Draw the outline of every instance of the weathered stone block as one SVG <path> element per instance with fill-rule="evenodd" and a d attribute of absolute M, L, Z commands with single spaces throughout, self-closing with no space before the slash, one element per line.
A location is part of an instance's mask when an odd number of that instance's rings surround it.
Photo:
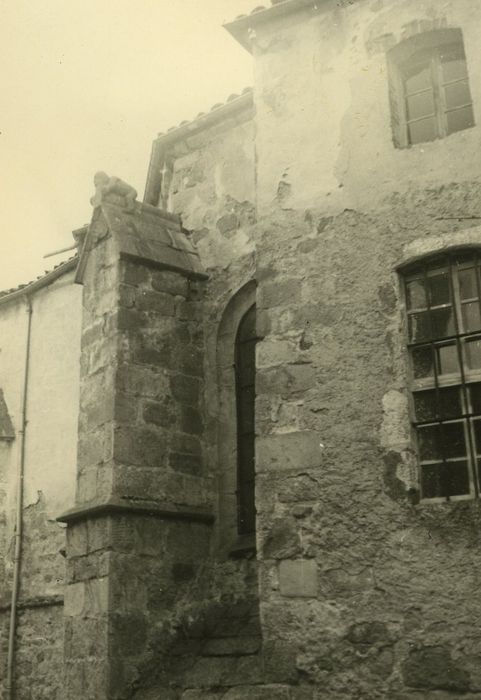
<path fill-rule="evenodd" d="M 136 286 L 150 281 L 150 270 L 143 265 L 122 259 L 121 264 L 121 279 L 127 284 Z"/>
<path fill-rule="evenodd" d="M 184 583 L 191 580 L 195 575 L 195 569 L 192 563 L 175 563 L 172 568 L 172 578 L 175 583 Z"/>
<path fill-rule="evenodd" d="M 203 431 L 203 419 L 201 413 L 197 409 L 190 406 L 181 406 L 181 430 L 186 433 L 194 435 L 201 435 Z"/>
<path fill-rule="evenodd" d="M 379 643 L 385 643 L 391 640 L 385 623 L 378 621 L 366 621 L 364 622 L 356 623 L 350 626 L 346 635 L 346 638 L 353 644 L 360 647 L 369 647 Z"/>
<path fill-rule="evenodd" d="M 64 597 L 64 614 L 68 617 L 76 617 L 81 615 L 84 609 L 85 601 L 85 582 L 80 582 L 78 583 L 72 583 L 66 587 Z"/>
<path fill-rule="evenodd" d="M 138 410 L 137 402 L 132 399 L 132 397 L 119 393 L 117 393 L 115 397 L 115 403 L 113 413 L 115 422 L 131 424 L 136 423 Z"/>
<path fill-rule="evenodd" d="M 281 683 L 296 682 L 298 674 L 296 667 L 296 647 L 284 641 L 272 640 L 266 640 L 263 645 L 262 655 L 264 668 L 264 678 L 267 683 Z"/>
<path fill-rule="evenodd" d="M 171 445 L 172 450 L 183 453 L 197 455 L 201 455 L 201 443 L 199 437 L 183 433 L 177 433 L 172 436 Z"/>
<path fill-rule="evenodd" d="M 297 305 L 301 303 L 302 278 L 278 278 L 274 281 L 266 281 L 261 284 L 258 293 L 258 301 L 260 308 L 269 308 L 277 306 L 293 305 Z"/>
<path fill-rule="evenodd" d="M 148 629 L 146 617 L 141 611 L 137 613 L 123 614 L 114 613 L 110 618 L 110 653 L 115 657 L 121 658 L 140 655 L 144 652 L 148 637 L 147 633 Z"/>
<path fill-rule="evenodd" d="M 317 565 L 314 560 L 283 560 L 279 566 L 279 576 L 280 590 L 282 595 L 288 597 L 316 597 L 318 593 L 318 574 Z"/>
<path fill-rule="evenodd" d="M 470 681 L 468 673 L 455 663 L 448 648 L 440 646 L 424 647 L 411 651 L 408 657 L 402 664 L 402 673 L 405 684 L 409 687 L 434 690 L 438 689 L 461 693 L 467 692 L 470 687 Z"/>
<path fill-rule="evenodd" d="M 188 293 L 188 287 L 189 283 L 187 278 L 183 277 L 181 274 L 169 271 L 153 271 L 151 284 L 153 289 L 160 292 L 165 292 L 172 295 L 187 297 Z"/>
<path fill-rule="evenodd" d="M 236 637 L 227 637 L 208 640 L 202 648 L 202 654 L 205 656 L 236 656 L 256 654 L 259 650 L 261 645 L 261 638 L 254 636 L 240 636 Z"/>
<path fill-rule="evenodd" d="M 143 418 L 145 422 L 162 427 L 170 427 L 176 422 L 175 407 L 173 403 L 168 398 L 161 403 L 159 402 L 150 402 L 145 405 L 143 412 Z"/>
<path fill-rule="evenodd" d="M 170 384 L 172 395 L 176 400 L 189 405 L 196 406 L 199 399 L 200 391 L 200 383 L 198 379 L 178 374 L 171 377 Z"/>
<path fill-rule="evenodd" d="M 133 287 L 129 285 L 121 284 L 119 286 L 119 296 L 118 300 L 119 306 L 127 308 L 131 308 L 136 306 L 136 301 L 138 294 L 137 290 Z"/>
<path fill-rule="evenodd" d="M 297 525 L 294 519 L 290 518 L 280 518 L 273 521 L 271 528 L 265 538 L 262 548 L 262 554 L 265 559 L 273 558 L 274 559 L 286 559 L 294 557 L 301 552 L 301 545 Z"/>
<path fill-rule="evenodd" d="M 167 450 L 167 442 L 166 437 L 162 432 L 149 428 L 119 427 L 115 429 L 114 446 L 114 458 L 125 464 L 150 467 L 162 467 Z"/>
<path fill-rule="evenodd" d="M 259 437 L 256 442 L 256 468 L 258 472 L 273 470 L 306 469 L 318 467 L 322 464 L 322 450 L 321 441 L 318 434 L 312 431 L 300 431 L 288 433 L 267 435 Z"/>
<path fill-rule="evenodd" d="M 81 522 L 79 523 L 73 523 L 66 531 L 67 551 L 68 557 L 76 557 L 86 555 L 88 550 L 87 527 L 86 523 Z"/>
<path fill-rule="evenodd" d="M 175 310 L 175 301 L 172 295 L 161 292 L 143 290 L 137 297 L 137 308 L 143 311 L 154 312 L 162 316 L 174 316 Z"/>
<path fill-rule="evenodd" d="M 286 397 L 314 388 L 316 384 L 315 370 L 311 365 L 303 364 L 296 365 L 292 364 L 285 366 L 259 371 L 256 377 L 256 389 L 258 394 L 280 395 Z"/>
<path fill-rule="evenodd" d="M 169 466 L 173 469 L 178 472 L 195 475 L 200 474 L 202 467 L 201 457 L 197 455 L 178 453 L 169 453 Z"/>
<path fill-rule="evenodd" d="M 125 308 L 119 307 L 117 314 L 117 326 L 120 331 L 136 331 L 145 327 L 148 323 L 148 318 L 145 313 L 134 308 Z"/>
<path fill-rule="evenodd" d="M 181 700 L 222 700 L 225 698 L 225 694 L 224 690 L 216 691 L 208 691 L 197 689 L 188 689 L 182 693 Z M 155 695 L 155 699 L 153 695 L 151 700 L 158 700 L 159 695 Z M 167 700 L 168 696 L 165 696 L 166 700 Z M 142 698 L 139 700 L 143 700 L 143 696 Z"/>
<path fill-rule="evenodd" d="M 130 366 L 126 364 L 123 364 L 117 369 L 116 380 L 117 389 L 123 391 L 128 394 L 156 398 L 161 398 L 169 395 L 169 381 L 167 375 L 160 370 L 147 367 Z"/>

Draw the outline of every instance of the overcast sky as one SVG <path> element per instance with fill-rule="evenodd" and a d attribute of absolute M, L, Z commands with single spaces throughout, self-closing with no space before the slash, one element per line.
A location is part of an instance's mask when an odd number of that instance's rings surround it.
<path fill-rule="evenodd" d="M 253 83 L 251 57 L 220 25 L 259 4 L 254 0 L 39 0 L 0 0 L 1 17 L 0 36 L 0 209 L 0 290 L 29 280 L 64 259 L 66 255 L 42 260 L 44 254 L 72 244 L 71 231 L 89 221 L 91 210 L 89 199 L 93 191 L 92 178 L 95 170 L 104 170 L 132 183 L 142 199 L 152 140 L 157 133 L 192 117 Z"/>

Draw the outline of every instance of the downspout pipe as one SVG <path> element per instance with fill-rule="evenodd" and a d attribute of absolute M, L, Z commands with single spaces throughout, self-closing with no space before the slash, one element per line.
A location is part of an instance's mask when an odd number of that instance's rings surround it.
<path fill-rule="evenodd" d="M 31 346 L 32 306 L 30 296 L 24 296 L 27 315 L 27 328 L 24 369 L 21 422 L 19 433 L 20 441 L 17 471 L 17 489 L 15 522 L 13 576 L 8 644 L 7 671 L 6 696 L 7 700 L 15 700 L 15 642 L 17 623 L 17 611 L 20 583 L 22 556 L 23 524 L 24 483 L 25 467 L 25 451 L 27 424 L 27 406 L 30 362 Z"/>

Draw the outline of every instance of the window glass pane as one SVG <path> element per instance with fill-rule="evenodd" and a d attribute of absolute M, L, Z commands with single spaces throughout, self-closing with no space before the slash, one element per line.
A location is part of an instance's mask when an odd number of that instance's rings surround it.
<path fill-rule="evenodd" d="M 474 115 L 472 106 L 468 106 L 451 112 L 446 113 L 448 129 L 448 134 L 474 126 Z"/>
<path fill-rule="evenodd" d="M 416 379 L 433 376 L 433 352 L 431 346 L 425 346 L 417 348 L 413 348 L 412 353 L 413 372 Z"/>
<path fill-rule="evenodd" d="M 444 82 L 459 79 L 467 76 L 467 69 L 463 47 L 459 44 L 454 44 L 440 48 L 440 55 Z"/>
<path fill-rule="evenodd" d="M 438 368 L 438 374 L 442 375 L 449 374 L 455 374 L 459 373 L 459 360 L 457 347 L 454 343 L 449 345 L 440 346 L 436 348 Z"/>
<path fill-rule="evenodd" d="M 441 418 L 445 419 L 459 417 L 462 413 L 462 409 L 461 392 L 460 387 L 453 387 L 443 388 L 439 390 L 438 399 L 439 397 L 439 413 Z"/>
<path fill-rule="evenodd" d="M 408 319 L 409 331 L 409 335 L 411 342 L 417 342 L 429 339 L 431 334 L 430 331 L 430 321 L 428 312 L 423 312 L 421 313 L 416 313 L 410 314 Z"/>
<path fill-rule="evenodd" d="M 475 448 L 476 454 L 481 455 L 481 420 L 473 420 L 472 422 L 475 439 Z"/>
<path fill-rule="evenodd" d="M 469 385 L 469 390 L 471 406 L 471 411 L 476 414 L 477 413 L 481 414 L 481 384 L 478 383 Z"/>
<path fill-rule="evenodd" d="M 425 422 L 433 420 L 437 417 L 437 410 L 436 393 L 433 389 L 428 391 L 425 391 L 414 394 L 414 400 L 416 420 L 419 422 Z"/>
<path fill-rule="evenodd" d="M 444 447 L 444 455 L 446 459 L 465 456 L 467 454 L 465 440 L 464 425 L 463 421 L 458 423 L 447 423 L 443 424 L 441 433 Z"/>
<path fill-rule="evenodd" d="M 423 279 L 413 280 L 406 283 L 407 301 L 408 309 L 422 309 L 427 307 L 426 299 L 426 294 Z"/>
<path fill-rule="evenodd" d="M 428 290 L 430 305 L 432 307 L 450 303 L 451 294 L 450 293 L 450 288 L 449 275 L 447 269 L 427 278 Z"/>
<path fill-rule="evenodd" d="M 416 119 L 434 114 L 435 113 L 434 98 L 432 90 L 428 90 L 428 91 L 407 97 L 406 103 L 408 119 Z M 458 102 L 457 105 L 462 104 Z"/>
<path fill-rule="evenodd" d="M 409 65 L 405 64 L 403 67 L 403 73 L 405 80 L 405 91 L 408 95 L 420 90 L 430 87 L 432 83 L 430 61 L 422 61 L 424 62 L 413 63 Z"/>
<path fill-rule="evenodd" d="M 425 142 L 433 140 L 438 137 L 437 126 L 435 117 L 429 117 L 409 124 L 409 142 L 413 144 Z M 458 129 L 452 129 L 453 131 Z M 467 128 L 463 126 L 462 128 Z"/>
<path fill-rule="evenodd" d="M 419 447 L 420 457 L 422 461 L 433 461 L 442 459 L 442 454 L 440 440 L 440 434 L 441 426 L 437 425 L 431 426 L 418 428 Z"/>
<path fill-rule="evenodd" d="M 445 479 L 445 492 L 443 495 L 457 496 L 458 495 L 465 495 L 470 493 L 470 488 L 468 466 L 467 461 L 461 461 L 447 465 L 444 471 Z"/>
<path fill-rule="evenodd" d="M 475 338 L 477 339 L 467 340 L 465 344 L 465 359 L 468 370 L 472 370 L 481 369 L 481 338 Z"/>
<path fill-rule="evenodd" d="M 478 330 L 481 328 L 480 306 L 478 301 L 473 302 L 469 302 L 462 305 L 462 310 L 463 328 L 464 332 L 470 332 Z"/>
<path fill-rule="evenodd" d="M 477 298 L 478 296 L 476 280 L 476 272 L 474 268 L 470 268 L 468 269 L 463 269 L 458 271 L 458 276 L 460 291 L 460 296 L 461 300 Z"/>
<path fill-rule="evenodd" d="M 426 422 L 437 419 L 446 419 L 460 417 L 462 410 L 460 387 L 456 387 L 440 388 L 437 393 L 434 389 L 415 393 L 414 397 L 416 420 L 419 422 Z"/>
<path fill-rule="evenodd" d="M 468 465 L 466 461 L 461 461 L 457 463 L 429 465 L 423 465 L 421 473 L 421 486 L 423 498 L 431 498 L 452 496 L 469 494 L 470 490 L 469 479 Z"/>
<path fill-rule="evenodd" d="M 421 465 L 421 490 L 423 498 L 432 498 L 441 497 L 442 494 L 441 489 L 440 471 L 442 467 L 442 464 L 437 464 L 433 465 Z"/>
<path fill-rule="evenodd" d="M 445 96 L 447 109 L 451 109 L 463 105 L 471 103 L 471 98 L 469 86 L 467 79 L 445 86 Z"/>
<path fill-rule="evenodd" d="M 451 306 L 446 308 L 433 309 L 431 312 L 432 334 L 433 338 L 441 338 L 451 336 L 455 334 L 455 327 L 453 314 Z"/>

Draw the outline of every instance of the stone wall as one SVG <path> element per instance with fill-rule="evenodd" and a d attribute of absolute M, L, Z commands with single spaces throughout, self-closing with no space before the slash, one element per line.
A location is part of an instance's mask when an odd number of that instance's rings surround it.
<path fill-rule="evenodd" d="M 255 44 L 259 217 L 256 244 L 260 344 L 257 357 L 257 471 L 258 547 L 264 640 L 282 640 L 291 646 L 301 678 L 315 698 L 418 698 L 481 697 L 479 620 L 481 608 L 472 588 L 480 573 L 481 559 L 475 551 L 481 525 L 478 501 L 444 505 L 416 504 L 417 469 L 408 411 L 409 391 L 402 310 L 396 266 L 410 256 L 468 242 L 481 245 L 481 228 L 474 228 L 481 183 L 479 163 L 466 155 L 479 150 L 480 126 L 404 150 L 394 149 L 391 135 L 385 56 L 375 39 L 386 34 L 399 38 L 408 31 L 440 21 L 463 30 L 475 110 L 479 116 L 479 71 L 473 31 L 479 23 L 478 10 L 465 3 L 404 2 L 317 4 L 318 10 L 258 26 Z"/>

